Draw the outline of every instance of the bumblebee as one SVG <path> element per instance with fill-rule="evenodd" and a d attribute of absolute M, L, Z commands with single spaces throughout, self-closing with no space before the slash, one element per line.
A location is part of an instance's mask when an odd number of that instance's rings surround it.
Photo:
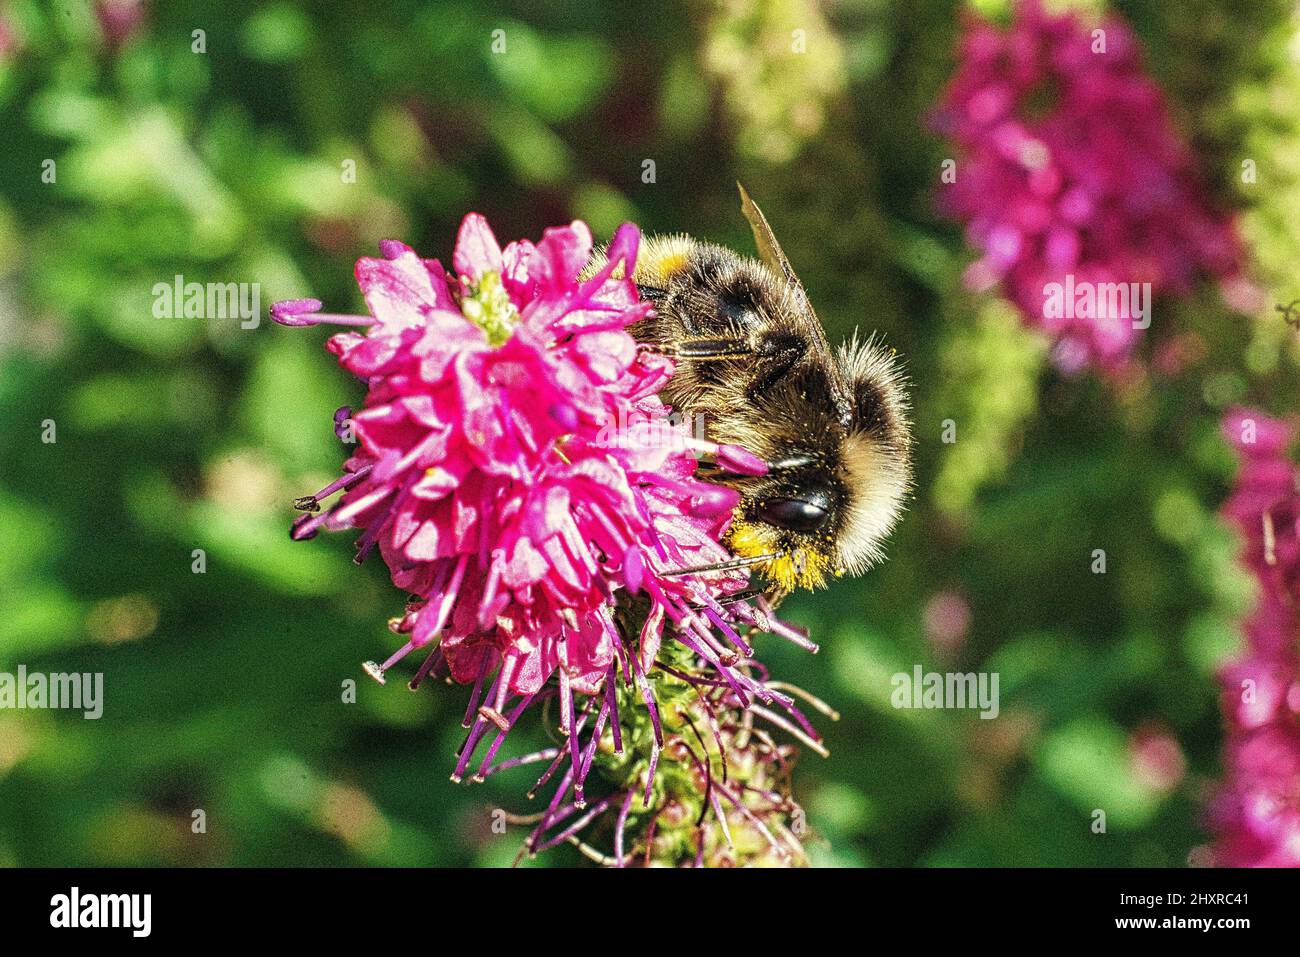
<path fill-rule="evenodd" d="M 873 339 L 854 339 L 833 351 L 803 288 L 761 210 L 740 185 L 742 209 L 754 232 L 758 259 L 684 235 L 647 237 L 640 249 L 633 278 L 643 298 L 655 302 L 653 313 L 630 328 L 634 338 L 675 358 L 677 369 L 660 396 L 686 422 L 703 421 L 708 441 L 741 445 L 769 462 L 769 472 L 759 477 L 717 473 L 716 480 L 735 488 L 742 496 L 726 542 L 740 564 L 751 565 L 770 583 L 769 595 L 778 601 L 797 588 L 820 588 L 831 575 L 860 574 L 883 557 L 883 542 L 897 522 L 909 487 L 911 435 L 905 381 L 894 355 Z M 604 262 L 599 251 L 587 269 L 594 273 Z"/>

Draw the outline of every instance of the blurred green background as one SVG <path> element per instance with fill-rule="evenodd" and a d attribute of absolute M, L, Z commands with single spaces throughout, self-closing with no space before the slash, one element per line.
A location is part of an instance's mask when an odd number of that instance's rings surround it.
<path fill-rule="evenodd" d="M 1214 515 L 1233 468 L 1216 432 L 1222 409 L 1242 400 L 1285 411 L 1295 400 L 1296 345 L 1275 313 L 1244 323 L 1208 289 L 1165 310 L 1142 349 L 1147 359 L 1184 346 L 1172 372 L 1155 362 L 1120 383 L 1058 376 L 1046 363 L 1046 345 L 996 299 L 964 293 L 959 274 L 972 255 L 931 203 L 945 149 L 925 121 L 951 69 L 962 4 L 945 0 L 587 3 L 0 2 L 0 671 L 103 671 L 107 703 L 100 721 L 58 711 L 0 711 L 0 865 L 500 865 L 512 861 L 524 832 L 492 833 L 491 809 L 528 810 L 526 767 L 472 787 L 449 783 L 465 689 L 373 684 L 358 666 L 393 647 L 384 622 L 402 603 L 379 561 L 354 568 L 348 536 L 290 543 L 291 499 L 326 484 L 342 461 L 330 414 L 363 393 L 321 348 L 326 333 L 216 319 L 154 319 L 152 287 L 162 281 L 260 283 L 262 315 L 274 299 L 314 295 L 340 311 L 360 307 L 351 265 L 388 236 L 445 258 L 464 212 L 484 212 L 502 238 L 537 237 L 545 226 L 584 218 L 599 238 L 627 219 L 649 232 L 682 230 L 749 250 L 733 184 L 740 178 L 765 208 L 832 335 L 879 328 L 904 357 L 915 385 L 918 492 L 881 568 L 785 606 L 823 645 L 816 657 L 769 637 L 759 652 L 776 673 L 828 699 L 844 716 L 824 728 L 832 756 L 805 755 L 795 776 L 816 863 L 851 865 L 1180 865 L 1196 857 L 1202 799 L 1220 770 L 1216 664 L 1232 652 L 1250 586 L 1235 568 L 1236 543 Z M 1273 300 L 1290 301 L 1300 226 L 1300 102 L 1293 3 L 1193 0 L 1113 5 L 1133 25 L 1220 202 L 1239 209 L 1257 272 Z M 914 667 L 1000 673 L 1001 715 L 892 709 L 890 675 Z M 1242 157 L 1259 161 L 1259 184 L 1239 183 Z M 537 863 L 572 864 L 578 856 L 559 850 Z M 1096 808 L 1107 811 L 1106 834 L 1091 831 Z M 945 419 L 956 423 L 957 443 L 940 442 Z"/>

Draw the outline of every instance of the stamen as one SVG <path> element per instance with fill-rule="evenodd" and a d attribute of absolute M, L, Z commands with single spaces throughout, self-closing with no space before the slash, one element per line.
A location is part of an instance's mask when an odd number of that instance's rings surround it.
<path fill-rule="evenodd" d="M 654 734 L 655 756 L 663 743 L 663 731 L 655 698 L 644 678 L 634 656 L 633 663 L 635 678 L 650 716 Z"/>
<path fill-rule="evenodd" d="M 486 705 L 482 705 L 478 710 L 478 714 L 495 724 L 503 733 L 509 731 L 511 727 L 511 722 L 501 713 L 495 709 Z"/>
<path fill-rule="evenodd" d="M 322 304 L 318 299 L 283 300 L 270 306 L 270 318 L 277 323 L 286 326 L 312 326 L 324 323 L 352 326 L 371 326 L 377 321 L 374 317 L 365 316 L 321 313 Z"/>
<path fill-rule="evenodd" d="M 715 815 L 727 844 L 731 849 L 735 847 L 727 821 L 725 812 L 716 789 L 710 793 L 710 799 Z"/>
<path fill-rule="evenodd" d="M 581 766 L 576 779 L 580 782 L 584 782 L 588 774 L 606 722 L 610 713 L 609 700 L 606 698 L 599 712 L 587 745 L 583 750 Z"/>
<path fill-rule="evenodd" d="M 789 851 L 780 844 L 776 840 L 769 830 L 759 818 L 755 816 L 743 802 L 724 785 L 718 783 L 717 788 L 761 835 L 765 838 L 774 851 L 783 859 L 789 858 Z"/>
<path fill-rule="evenodd" d="M 702 646 L 687 636 L 686 631 L 679 631 L 676 638 L 707 662 L 722 676 L 743 707 L 748 708 L 751 701 L 739 683 L 739 675 L 707 652 Z"/>
<path fill-rule="evenodd" d="M 366 465 L 354 472 L 344 474 L 313 495 L 302 496 L 294 500 L 294 508 L 301 511 L 315 512 L 319 510 L 321 500 L 329 497 L 339 490 L 349 488 L 365 478 L 373 469 L 373 465 Z"/>
<path fill-rule="evenodd" d="M 603 799 L 595 805 L 585 814 L 563 831 L 535 849 L 539 852 L 546 850 L 563 842 L 584 828 L 596 817 L 609 807 L 609 806 L 618 795 L 617 792 Z M 582 809 L 586 805 L 580 804 L 574 804 L 578 809 Z"/>
<path fill-rule="evenodd" d="M 685 622 L 685 626 L 716 655 L 720 663 L 727 666 L 734 664 L 740 656 L 726 647 L 715 637 L 702 619 L 698 616 L 693 615 Z"/>
<path fill-rule="evenodd" d="M 643 801 L 643 808 L 649 808 L 651 803 L 652 792 L 661 751 L 661 747 L 658 741 L 652 742 L 652 751 L 646 776 L 646 784 Z"/>
<path fill-rule="evenodd" d="M 487 720 L 480 716 L 475 720 L 463 745 L 458 755 L 458 760 L 450 779 L 455 783 L 461 782 L 470 761 L 479 743 L 489 724 Z M 492 689 L 488 692 L 489 698 L 493 695 L 501 681 L 504 669 L 500 669 L 497 674 Z"/>
<path fill-rule="evenodd" d="M 323 526 L 338 514 L 338 504 L 330 509 L 324 512 L 304 514 L 295 519 L 290 528 L 290 536 L 293 541 L 302 541 L 314 538 Z"/>
<path fill-rule="evenodd" d="M 486 778 L 500 772 L 516 767 L 551 759 L 556 755 L 558 749 L 553 747 L 510 758 L 492 766 L 482 773 L 482 777 Z"/>
<path fill-rule="evenodd" d="M 616 663 L 611 663 L 610 670 L 606 680 L 605 694 L 612 722 L 611 729 L 615 754 L 622 754 L 623 750 L 615 685 L 617 678 L 617 667 Z"/>
<path fill-rule="evenodd" d="M 752 452 L 740 446 L 732 444 L 717 444 L 706 440 L 687 437 L 683 439 L 684 446 L 712 457 L 715 464 L 719 467 L 739 475 L 760 476 L 767 474 L 771 467 L 767 462 Z"/>
<path fill-rule="evenodd" d="M 495 709 L 499 712 L 505 712 L 505 699 L 513 684 L 515 675 L 522 659 L 516 656 L 504 660 L 501 668 L 503 679 L 498 684 L 495 702 Z"/>
<path fill-rule="evenodd" d="M 820 741 L 816 740 L 807 734 L 801 729 L 778 714 L 754 703 L 750 709 L 755 713 L 793 736 L 809 748 L 824 758 L 829 757 L 829 752 Z"/>
<path fill-rule="evenodd" d="M 579 744 L 574 719 L 574 701 L 567 666 L 562 653 L 560 665 L 558 669 L 560 686 L 562 721 L 563 729 L 567 734 L 570 751 L 570 765 L 574 780 L 575 803 L 580 809 L 586 805 L 583 789 L 583 783 L 580 777 L 581 767 Z M 563 652 L 564 645 L 560 644 Z"/>
<path fill-rule="evenodd" d="M 626 824 L 634 794 L 630 789 L 626 795 L 622 804 L 616 821 L 614 841 L 614 849 L 615 867 L 622 868 L 626 866 L 624 851 L 624 837 Z"/>
<path fill-rule="evenodd" d="M 498 724 L 500 731 L 489 748 L 478 770 L 472 780 L 480 783 L 485 780 L 492 761 L 495 757 L 508 732 L 523 712 L 533 700 L 534 695 L 524 695 L 511 711 L 507 718 L 498 714 L 505 726 Z"/>
<path fill-rule="evenodd" d="M 426 676 L 436 667 L 443 653 L 442 646 L 437 646 L 432 650 L 409 683 L 408 688 L 412 691 L 416 691 Z"/>
<path fill-rule="evenodd" d="M 764 630 L 784 638 L 815 654 L 819 652 L 819 646 L 808 638 L 806 632 L 785 623 L 776 618 L 774 611 L 764 596 L 760 595 L 755 599 L 765 619 L 764 624 Z"/>
<path fill-rule="evenodd" d="M 492 661 L 488 655 L 483 657 L 462 722 L 462 727 L 468 729 L 472 724 L 472 716 L 477 713 L 483 683 Z"/>
<path fill-rule="evenodd" d="M 779 552 L 742 558 L 737 558 L 713 564 L 666 571 L 662 574 L 666 577 L 674 577 L 723 571 L 731 571 L 774 560 L 780 557 Z"/>
<path fill-rule="evenodd" d="M 552 762 L 526 794 L 528 800 L 533 800 L 540 789 L 546 784 L 563 762 L 567 754 L 566 748 L 562 745 L 553 749 L 555 753 Z"/>
<path fill-rule="evenodd" d="M 571 785 L 574 770 L 570 767 L 562 777 L 557 787 L 545 814 L 537 827 L 526 842 L 526 846 L 531 854 L 535 854 L 537 849 L 536 843 L 555 817 L 558 808 Z"/>
<path fill-rule="evenodd" d="M 833 707 L 813 694 L 800 687 L 784 682 L 768 682 L 768 687 L 773 690 L 786 691 L 804 700 L 832 721 L 840 721 L 840 714 Z"/>
<path fill-rule="evenodd" d="M 712 608 L 706 608 L 704 613 L 732 644 L 746 657 L 752 657 L 754 653 L 752 649 L 726 621 Z"/>
<path fill-rule="evenodd" d="M 425 642 L 419 642 L 413 637 L 395 651 L 383 664 L 378 667 L 378 670 L 381 675 L 412 651 L 421 646 Z"/>

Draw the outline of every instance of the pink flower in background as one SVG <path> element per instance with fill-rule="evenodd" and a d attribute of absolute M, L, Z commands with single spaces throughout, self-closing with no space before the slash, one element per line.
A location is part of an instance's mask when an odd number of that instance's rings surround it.
<path fill-rule="evenodd" d="M 95 12 L 104 36 L 110 45 L 116 47 L 121 45 L 137 31 L 145 19 L 146 11 L 142 0 L 96 0 Z"/>
<path fill-rule="evenodd" d="M 1244 535 L 1243 561 L 1257 580 L 1256 606 L 1244 626 L 1243 655 L 1222 671 L 1223 705 L 1228 727 L 1225 757 L 1226 780 L 1210 804 L 1210 821 L 1218 837 L 1212 850 L 1213 863 L 1225 866 L 1300 866 L 1300 657 L 1297 653 L 1300 624 L 1295 605 L 1300 596 L 1300 536 L 1297 529 L 1300 506 L 1296 468 L 1285 455 L 1292 431 L 1286 424 L 1240 409 L 1226 417 L 1223 430 L 1242 460 L 1236 484 L 1222 511 Z"/>
<path fill-rule="evenodd" d="M 955 591 L 946 590 L 934 594 L 926 604 L 922 616 L 925 635 L 932 649 L 941 656 L 949 657 L 960 651 L 966 640 L 970 629 L 972 614 L 969 603 L 963 595 Z"/>
<path fill-rule="evenodd" d="M 1147 786 L 1157 791 L 1164 792 L 1172 791 L 1185 776 L 1186 764 L 1182 749 L 1176 737 L 1162 723 L 1148 722 L 1139 727 L 1130 737 L 1129 744 L 1130 759 L 1135 775 Z"/>
<path fill-rule="evenodd" d="M 585 714 L 576 695 L 599 707 L 587 747 L 594 748 L 603 727 L 619 725 L 616 685 L 619 669 L 651 714 L 656 742 L 645 785 L 647 801 L 662 738 L 648 675 L 667 631 L 741 704 L 777 701 L 813 735 L 789 696 L 769 689 L 740 663 L 753 653 L 739 633 L 760 622 L 807 646 L 806 640 L 736 595 L 749 581 L 743 569 L 681 573 L 732 559 L 719 540 L 729 524 L 737 493 L 695 477 L 698 456 L 707 455 L 721 468 L 761 475 L 767 466 L 746 451 L 693 438 L 671 420 L 655 394 L 673 372 L 669 359 L 638 346 L 626 327 L 649 312 L 631 279 L 641 235 L 629 224 L 615 234 L 604 269 L 582 281 L 593 243 L 584 223 L 547 230 L 540 243 L 514 242 L 502 249 L 483 217 L 471 213 L 462 223 L 452 261 L 454 274 L 397 242 L 383 243 L 384 259 L 360 259 L 355 270 L 369 315 L 326 314 L 315 299 L 276 303 L 271 317 L 285 325 L 335 324 L 353 328 L 331 337 L 328 348 L 368 386 L 363 408 L 336 413 L 336 429 L 350 422 L 360 447 L 338 480 L 296 504 L 307 513 L 293 525 L 294 539 L 312 538 L 319 529 L 359 529 L 358 562 L 377 547 L 396 585 L 414 596 L 392 627 L 406 642 L 382 665 L 367 665 L 377 679 L 413 650 L 426 655 L 411 684 L 434 672 L 474 686 L 466 720 L 470 731 L 454 776 L 463 777 L 480 742 L 492 739 L 477 774 L 486 773 L 506 733 L 533 699 L 558 695 L 561 724 L 570 743 L 560 792 L 572 786 L 578 808 L 592 756 L 578 753 Z M 635 634 L 621 633 L 615 611 L 639 608 Z"/>
<path fill-rule="evenodd" d="M 19 52 L 21 45 L 4 7 L 0 6 L 0 65 L 4 64 Z"/>
<path fill-rule="evenodd" d="M 1123 365 L 1148 318 L 1150 301 L 1111 298 L 1107 284 L 1123 284 L 1126 291 L 1185 294 L 1201 272 L 1220 278 L 1228 291 L 1241 289 L 1239 243 L 1232 220 L 1212 209 L 1187 147 L 1172 125 L 1160 91 L 1143 70 L 1136 38 L 1123 22 L 1112 17 L 1090 30 L 1074 14 L 1050 15 L 1034 0 L 1017 3 L 1008 31 L 976 17 L 970 18 L 959 51 L 959 63 L 935 117 L 936 125 L 957 146 L 955 181 L 942 184 L 939 199 L 943 211 L 963 223 L 979 257 L 967 270 L 966 283 L 977 290 L 1000 286 L 1029 323 L 1040 327 L 1055 340 L 1054 360 L 1069 372 L 1091 363 L 1108 370 Z M 1061 286 L 1061 296 L 1052 302 L 1049 287 Z"/>

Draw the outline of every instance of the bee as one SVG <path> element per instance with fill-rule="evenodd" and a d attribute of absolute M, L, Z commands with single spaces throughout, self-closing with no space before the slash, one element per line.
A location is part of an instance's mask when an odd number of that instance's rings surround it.
<path fill-rule="evenodd" d="M 741 445 L 770 463 L 763 476 L 716 475 L 716 480 L 737 489 L 741 497 L 725 543 L 738 559 L 729 565 L 752 565 L 769 582 L 768 596 L 777 602 L 798 588 L 821 588 L 831 575 L 860 574 L 883 557 L 883 543 L 897 522 L 910 485 L 910 429 L 906 383 L 895 356 L 873 339 L 854 339 L 833 351 L 808 298 L 762 211 L 739 183 L 742 211 L 751 225 L 759 255 L 757 259 L 684 235 L 651 236 L 642 242 L 633 277 L 642 298 L 654 301 L 654 312 L 629 328 L 634 338 L 675 358 L 677 369 L 660 396 L 683 421 L 704 423 L 708 441 Z M 604 263 L 599 250 L 587 270 L 592 273 Z"/>

